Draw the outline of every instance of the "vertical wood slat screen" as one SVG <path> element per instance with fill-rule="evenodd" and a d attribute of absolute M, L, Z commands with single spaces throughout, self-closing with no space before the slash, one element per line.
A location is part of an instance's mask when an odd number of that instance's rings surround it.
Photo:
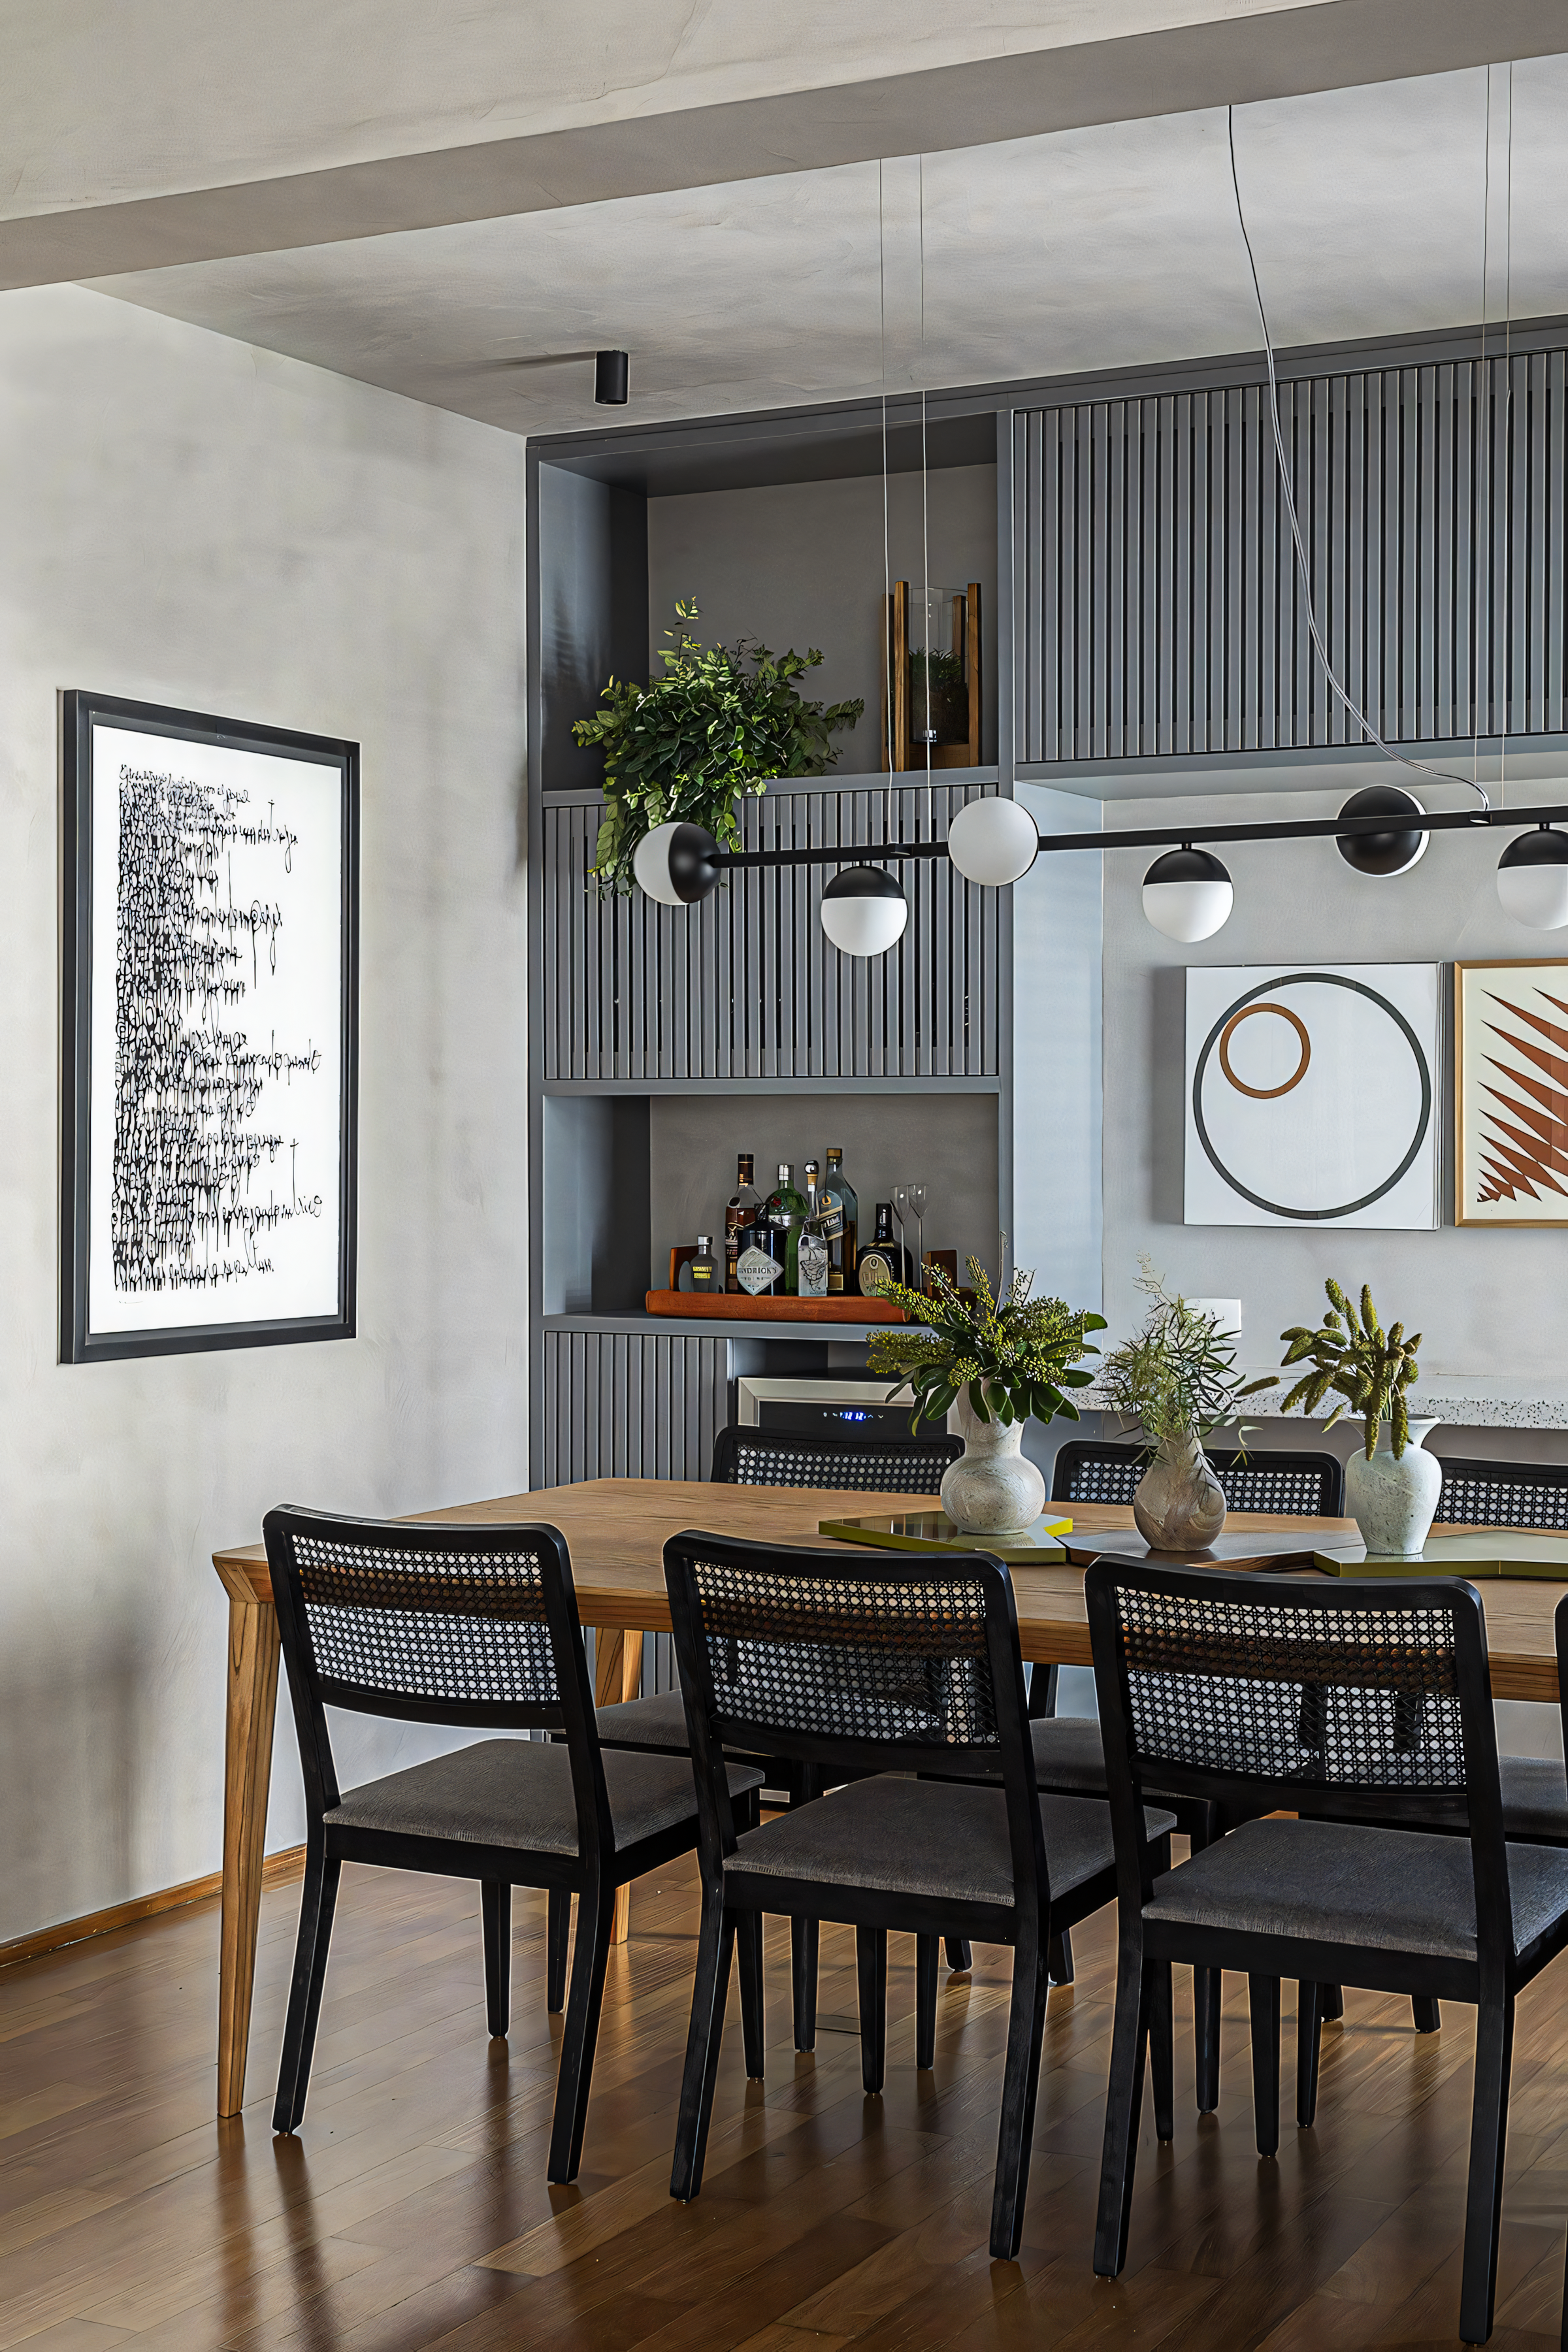
<path fill-rule="evenodd" d="M 605 1476 L 701 1480 L 709 1475 L 715 1436 L 728 1418 L 728 1346 L 722 1339 L 628 1332 L 565 1331 L 543 1334 L 543 1485 L 552 1487 Z"/>
<path fill-rule="evenodd" d="M 1016 416 L 1016 754 L 1022 763 L 1298 748 L 1363 740 L 1326 682 L 1310 644 L 1304 596 L 1279 482 L 1265 384 L 1020 411 Z M 1310 563 L 1315 614 L 1342 683 L 1390 741 L 1563 730 L 1568 416 L 1562 349 L 1501 358 L 1317 376 L 1280 383 L 1280 424 Z"/>
<path fill-rule="evenodd" d="M 753 1077 L 881 1078 L 995 1076 L 999 1069 L 998 895 L 967 884 L 944 859 L 894 868 L 910 905 L 900 946 L 880 960 L 840 957 L 820 930 L 820 895 L 833 867 L 739 869 L 700 908 L 667 909 L 641 896 L 600 901 L 587 877 L 601 814 L 598 802 L 547 802 L 543 814 L 545 1079 L 582 1081 Z M 847 861 L 884 841 L 942 838 L 952 815 L 983 788 L 933 783 L 879 788 L 778 789 L 741 805 L 743 844 L 750 847 L 844 846 Z"/>

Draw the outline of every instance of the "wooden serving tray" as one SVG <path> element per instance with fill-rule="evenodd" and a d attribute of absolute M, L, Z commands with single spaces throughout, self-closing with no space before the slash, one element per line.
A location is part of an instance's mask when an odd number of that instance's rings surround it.
<path fill-rule="evenodd" d="M 774 1297 L 722 1292 L 710 1295 L 668 1289 L 647 1291 L 645 1303 L 649 1315 L 691 1318 L 816 1323 L 897 1324 L 905 1319 L 900 1309 L 879 1300 L 857 1295 L 837 1294 L 826 1298 Z"/>

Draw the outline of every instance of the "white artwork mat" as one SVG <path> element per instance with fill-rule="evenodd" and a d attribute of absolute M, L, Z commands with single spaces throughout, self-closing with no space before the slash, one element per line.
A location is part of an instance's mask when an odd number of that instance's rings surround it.
<path fill-rule="evenodd" d="M 1184 1223 L 1191 1224 L 1432 1229 L 1439 1222 L 1439 967 L 1434 963 L 1189 968 L 1185 976 Z"/>
<path fill-rule="evenodd" d="M 88 1328 L 93 1337 L 333 1316 L 341 1310 L 343 877 L 342 768 L 333 761 L 179 739 L 97 721 L 92 725 L 92 886 L 89 1046 Z"/>

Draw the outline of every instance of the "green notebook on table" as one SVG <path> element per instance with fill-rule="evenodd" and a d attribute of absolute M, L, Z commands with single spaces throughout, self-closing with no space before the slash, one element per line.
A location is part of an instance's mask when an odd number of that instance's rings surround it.
<path fill-rule="evenodd" d="M 1400 1576 L 1460 1576 L 1468 1579 L 1532 1579 L 1568 1584 L 1568 1536 L 1504 1528 L 1429 1538 L 1421 1554 L 1414 1558 L 1358 1557 L 1336 1551 L 1315 1551 L 1315 1566 L 1330 1574 L 1351 1579 Z"/>

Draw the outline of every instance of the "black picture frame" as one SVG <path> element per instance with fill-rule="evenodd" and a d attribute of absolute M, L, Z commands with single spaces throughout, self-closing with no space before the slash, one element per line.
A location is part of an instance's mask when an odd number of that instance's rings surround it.
<path fill-rule="evenodd" d="M 62 973 L 60 1140 L 61 1213 L 60 1361 L 75 1363 L 353 1338 L 356 1329 L 360 757 L 358 743 L 75 689 L 60 698 L 63 837 L 61 922 Z M 172 1323 L 156 1328 L 95 1330 L 90 1317 L 89 1228 L 93 1150 L 112 1150 L 112 1137 L 93 1135 L 92 1066 L 94 731 L 103 726 L 170 738 L 172 741 L 297 759 L 339 771 L 341 819 L 340 1087 L 339 1108 L 337 1296 L 331 1311 L 276 1318 Z"/>

